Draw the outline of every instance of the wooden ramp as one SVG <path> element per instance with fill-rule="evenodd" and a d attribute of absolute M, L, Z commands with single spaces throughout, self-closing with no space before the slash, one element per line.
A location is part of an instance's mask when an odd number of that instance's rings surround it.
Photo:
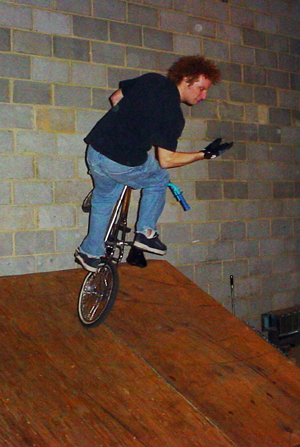
<path fill-rule="evenodd" d="M 300 369 L 165 261 L 151 261 L 145 270 L 124 264 L 120 266 L 120 292 L 115 306 L 106 323 L 95 329 L 85 329 L 77 320 L 77 294 L 85 273 L 82 269 L 0 278 L 1 341 L 0 360 L 0 446 L 7 447 L 245 447 L 300 447 Z"/>

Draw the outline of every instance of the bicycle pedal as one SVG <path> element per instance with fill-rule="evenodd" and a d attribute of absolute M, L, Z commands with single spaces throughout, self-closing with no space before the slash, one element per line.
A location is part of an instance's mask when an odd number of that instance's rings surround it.
<path fill-rule="evenodd" d="M 127 257 L 126 262 L 134 266 L 136 266 L 142 268 L 146 267 L 147 265 L 147 261 L 144 255 L 144 252 L 136 247 L 132 246 Z"/>

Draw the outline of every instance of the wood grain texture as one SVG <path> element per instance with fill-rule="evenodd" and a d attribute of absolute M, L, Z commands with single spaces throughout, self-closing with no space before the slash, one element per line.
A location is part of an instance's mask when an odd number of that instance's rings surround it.
<path fill-rule="evenodd" d="M 106 323 L 95 329 L 83 328 L 77 317 L 77 295 L 86 272 L 80 269 L 0 278 L 0 403 L 0 445 L 11 447 L 100 447 L 211 447 L 297 447 L 300 443 L 300 369 L 278 351 L 165 261 L 149 261 L 147 269 L 140 269 L 124 264 L 119 265 L 120 289 L 116 304 Z"/>

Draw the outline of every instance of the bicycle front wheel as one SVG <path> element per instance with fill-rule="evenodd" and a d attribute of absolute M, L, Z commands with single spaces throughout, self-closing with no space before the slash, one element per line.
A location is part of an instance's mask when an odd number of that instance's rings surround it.
<path fill-rule="evenodd" d="M 81 289 L 78 302 L 78 315 L 80 320 L 83 325 L 91 327 L 95 327 L 101 324 L 107 317 L 111 311 L 115 302 L 118 290 L 119 280 L 117 268 L 115 264 L 110 261 L 104 261 L 99 265 L 98 269 L 95 273 L 91 272 L 86 276 Z"/>

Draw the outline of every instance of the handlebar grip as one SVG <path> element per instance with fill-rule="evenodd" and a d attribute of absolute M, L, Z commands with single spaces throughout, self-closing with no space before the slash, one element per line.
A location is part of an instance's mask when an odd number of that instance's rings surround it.
<path fill-rule="evenodd" d="M 182 192 L 181 194 L 180 192 L 179 197 L 178 199 L 182 206 L 185 212 L 186 211 L 190 210 L 190 207 L 183 196 Z"/>

